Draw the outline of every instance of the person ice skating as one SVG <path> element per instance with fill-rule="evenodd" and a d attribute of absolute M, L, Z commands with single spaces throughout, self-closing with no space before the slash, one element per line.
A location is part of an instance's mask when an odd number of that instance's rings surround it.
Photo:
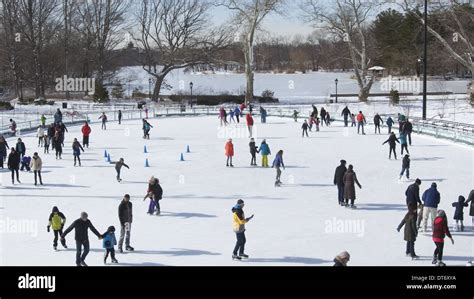
<path fill-rule="evenodd" d="M 234 118 L 234 110 L 232 109 L 231 108 L 228 114 L 229 114 L 229 123 L 231 124 L 232 122 L 236 123 L 235 119 Z"/>
<path fill-rule="evenodd" d="M 304 139 L 305 133 L 307 137 L 309 137 L 308 132 L 309 126 L 307 120 L 304 120 L 304 122 L 301 128 L 302 128 L 302 136 Z"/>
<path fill-rule="evenodd" d="M 344 181 L 343 179 L 345 174 L 347 170 L 346 165 L 347 162 L 344 160 L 340 160 L 340 165 L 336 168 L 334 178 L 334 185 L 336 185 L 338 190 L 338 201 L 339 205 L 343 206 L 345 205 L 344 200 Z"/>
<path fill-rule="evenodd" d="M 16 136 L 17 129 L 17 125 L 15 121 L 12 119 L 10 119 L 10 124 L 9 128 L 11 131 L 14 137 L 15 136 Z"/>
<path fill-rule="evenodd" d="M 362 111 L 359 111 L 359 113 L 356 118 L 357 120 L 357 126 L 358 134 L 360 134 L 360 130 L 362 127 L 362 135 L 365 135 L 364 128 L 364 127 L 367 122 L 366 123 L 366 119 Z"/>
<path fill-rule="evenodd" d="M 260 107 L 261 118 L 261 122 L 264 123 L 266 123 L 267 115 L 268 114 L 266 109 L 265 109 L 262 107 Z"/>
<path fill-rule="evenodd" d="M 80 167 L 81 165 L 81 161 L 80 157 L 81 151 L 84 152 L 84 149 L 77 139 L 78 138 L 75 138 L 72 145 L 74 160 L 74 166 L 76 166 L 77 161 Z"/>
<path fill-rule="evenodd" d="M 241 111 L 239 107 L 237 105 L 234 110 L 234 114 L 236 118 L 238 124 L 239 122 L 240 124 L 240 119 Z"/>
<path fill-rule="evenodd" d="M 25 144 L 22 140 L 21 138 L 18 138 L 15 148 L 17 153 L 19 154 L 22 159 L 25 154 L 26 154 L 26 148 Z"/>
<path fill-rule="evenodd" d="M 149 111 L 148 107 L 145 106 L 144 113 L 145 111 L 145 119 L 148 119 L 149 117 Z"/>
<path fill-rule="evenodd" d="M 30 156 L 25 156 L 21 158 L 21 164 L 20 171 L 25 171 L 30 172 L 31 170 L 30 166 L 31 158 Z"/>
<path fill-rule="evenodd" d="M 254 120 L 251 113 L 247 113 L 246 118 L 247 128 L 248 126 L 249 137 L 253 137 L 253 132 Z"/>
<path fill-rule="evenodd" d="M 232 139 L 229 139 L 225 146 L 225 155 L 227 158 L 226 166 L 229 167 L 234 167 L 232 161 L 234 154 L 234 147 L 232 141 Z"/>
<path fill-rule="evenodd" d="M 121 225 L 120 236 L 118 246 L 119 252 L 123 254 L 123 244 L 125 240 L 125 251 L 134 251 L 134 248 L 130 245 L 131 231 L 131 226 L 133 219 L 133 208 L 132 204 L 130 200 L 130 195 L 126 193 L 119 206 L 118 211 L 119 220 Z"/>
<path fill-rule="evenodd" d="M 293 118 L 296 123 L 298 121 L 298 117 L 299 113 L 297 110 L 294 110 L 293 114 Z"/>
<path fill-rule="evenodd" d="M 35 152 L 30 162 L 30 167 L 34 174 L 35 186 L 36 186 L 38 182 L 38 177 L 40 185 L 43 185 L 41 173 L 42 169 L 42 160 L 39 156 L 37 152 Z"/>
<path fill-rule="evenodd" d="M 121 125 L 122 119 L 122 111 L 120 110 L 118 110 L 118 124 Z"/>
<path fill-rule="evenodd" d="M 393 153 L 396 161 L 397 157 L 396 152 L 396 143 L 400 143 L 399 139 L 396 137 L 395 133 L 392 132 L 389 137 L 382 145 L 385 145 L 387 142 L 389 145 L 389 159 L 391 159 L 392 151 Z"/>
<path fill-rule="evenodd" d="M 333 261 L 334 261 L 334 267 L 346 267 L 348 262 L 350 261 L 350 255 L 347 251 L 343 251 L 343 252 L 336 256 Z"/>
<path fill-rule="evenodd" d="M 39 126 L 37 130 L 38 146 L 38 147 L 42 147 L 44 142 L 44 138 L 45 134 L 43 126 Z"/>
<path fill-rule="evenodd" d="M 118 162 L 110 162 L 111 164 L 115 164 L 115 168 L 116 172 L 117 173 L 116 178 L 119 183 L 122 181 L 121 176 L 121 171 L 122 167 L 127 167 L 125 168 L 130 169 L 130 167 L 126 164 L 125 163 L 123 158 L 120 158 Z"/>
<path fill-rule="evenodd" d="M 399 139 L 401 146 L 401 155 L 403 155 L 404 151 L 404 149 L 407 151 L 405 152 L 409 154 L 407 139 L 406 135 L 402 132 L 401 131 Z"/>
<path fill-rule="evenodd" d="M 149 215 L 153 215 L 156 208 L 156 214 L 158 217 L 161 213 L 161 209 L 159 201 L 161 200 L 163 195 L 163 191 L 162 187 L 161 187 L 158 179 L 154 177 L 151 177 L 149 181 L 148 190 L 147 189 L 147 194 L 144 198 L 145 201 L 148 198 L 150 198 L 150 202 L 148 212 Z"/>
<path fill-rule="evenodd" d="M 16 175 L 16 179 L 18 183 L 21 183 L 19 179 L 19 175 L 20 159 L 21 159 L 19 154 L 18 154 L 14 148 L 11 148 L 11 152 L 8 157 L 7 166 L 8 168 L 11 172 L 12 184 L 14 184 L 14 183 L 15 173 Z"/>
<path fill-rule="evenodd" d="M 53 149 L 55 149 L 56 157 L 56 159 L 62 159 L 62 141 L 61 137 L 60 132 L 55 132 L 55 134 L 53 138 L 52 145 Z"/>
<path fill-rule="evenodd" d="M 406 171 L 406 178 L 409 179 L 410 174 L 409 169 L 410 171 L 410 162 L 411 162 L 409 154 L 406 154 L 403 159 L 402 162 L 402 170 L 399 176 L 400 181 L 405 173 Z"/>
<path fill-rule="evenodd" d="M 236 234 L 237 241 L 233 251 L 232 258 L 234 260 L 241 260 L 244 258 L 249 258 L 249 256 L 245 254 L 245 245 L 246 241 L 245 232 L 245 224 L 249 222 L 255 215 L 249 216 L 251 217 L 246 218 L 243 210 L 245 204 L 243 200 L 239 199 L 236 205 L 232 208 L 233 218 L 233 229 Z"/>
<path fill-rule="evenodd" d="M 63 233 L 63 228 L 66 222 L 66 218 L 64 214 L 63 213 L 59 211 L 58 207 L 54 206 L 48 220 L 47 232 L 49 233 L 51 228 L 52 228 L 54 236 L 53 243 L 53 249 L 57 251 L 58 242 L 58 238 L 61 238 L 61 245 L 66 249 L 68 248 L 66 244 L 66 240 L 65 239 L 61 237 Z"/>
<path fill-rule="evenodd" d="M 410 204 L 409 208 L 407 213 L 399 225 L 397 231 L 399 232 L 404 225 L 404 239 L 406 242 L 406 256 L 410 256 L 414 260 L 419 258 L 415 252 L 415 243 L 417 236 L 418 232 L 416 224 L 417 216 L 417 211 L 416 213 L 417 208 L 415 204 Z"/>
<path fill-rule="evenodd" d="M 464 230 L 464 226 L 463 222 L 464 218 L 464 207 L 467 207 L 468 205 L 464 196 L 460 195 L 457 202 L 452 203 L 452 207 L 456 208 L 455 209 L 454 218 L 456 224 L 455 225 L 455 231 L 459 231 L 463 232 Z"/>
<path fill-rule="evenodd" d="M 324 124 L 326 120 L 326 113 L 327 113 L 324 107 L 322 109 L 321 107 L 320 114 L 321 122 L 321 126 L 324 126 Z"/>
<path fill-rule="evenodd" d="M 250 151 L 251 157 L 251 166 L 257 166 L 256 159 L 256 155 L 259 151 L 257 145 L 256 147 L 255 139 L 253 138 L 251 138 L 249 144 Z"/>
<path fill-rule="evenodd" d="M 89 141 L 90 135 L 92 130 L 87 121 L 86 121 L 81 129 L 81 130 L 83 137 L 83 146 L 89 148 Z"/>
<path fill-rule="evenodd" d="M 320 120 L 321 119 L 317 118 L 315 120 L 316 131 L 319 132 L 320 130 Z"/>
<path fill-rule="evenodd" d="M 318 117 L 318 111 L 317 107 L 313 104 L 312 105 L 312 113 L 311 113 L 315 118 Z"/>
<path fill-rule="evenodd" d="M 282 185 L 281 178 L 281 173 L 282 173 L 281 169 L 282 167 L 285 171 L 285 166 L 283 160 L 283 150 L 279 150 L 281 151 L 278 151 L 272 164 L 272 168 L 276 168 L 276 175 L 275 186 L 278 187 Z"/>
<path fill-rule="evenodd" d="M 391 134 L 392 132 L 392 127 L 394 123 L 394 120 L 390 117 L 392 116 L 389 116 L 386 121 L 386 122 L 388 129 L 388 134 Z"/>
<path fill-rule="evenodd" d="M 472 229 L 474 232 L 474 188 L 470 193 L 466 202 L 468 205 L 470 202 L 469 216 L 471 216 L 472 220 Z"/>
<path fill-rule="evenodd" d="M 49 154 L 49 151 L 51 139 L 48 135 L 45 135 L 44 138 L 44 154 Z"/>
<path fill-rule="evenodd" d="M 353 114 L 351 114 L 351 127 L 353 127 L 357 126 L 356 123 L 356 116 Z"/>
<path fill-rule="evenodd" d="M 10 148 L 4 136 L 0 136 L 0 168 L 4 169 L 4 163 L 7 157 L 7 150 L 10 149 Z"/>
<path fill-rule="evenodd" d="M 63 115 L 62 114 L 61 110 L 58 108 L 56 112 L 53 117 L 54 117 L 54 123 L 57 124 L 61 122 L 62 122 Z"/>
<path fill-rule="evenodd" d="M 343 116 L 344 120 L 344 126 L 347 127 L 348 127 L 348 120 L 351 115 L 351 111 L 349 110 L 348 106 L 344 106 L 346 107 L 342 110 L 341 116 Z"/>
<path fill-rule="evenodd" d="M 411 146 L 412 144 L 412 140 L 411 135 L 413 131 L 413 124 L 409 121 L 408 117 L 403 125 L 402 130 L 402 131 L 408 138 L 409 145 Z"/>
<path fill-rule="evenodd" d="M 87 267 L 85 260 L 89 252 L 90 247 L 88 235 L 89 228 L 101 241 L 102 237 L 101 235 L 96 229 L 88 218 L 88 214 L 86 212 L 82 212 L 79 219 L 75 220 L 64 232 L 61 236 L 61 241 L 64 241 L 66 236 L 74 229 L 75 230 L 76 252 L 76 265 L 79 266 Z"/>
<path fill-rule="evenodd" d="M 224 107 L 222 107 L 219 109 L 219 113 L 220 125 L 221 127 L 226 125 L 227 122 L 225 118 L 225 113 L 226 115 Z"/>
<path fill-rule="evenodd" d="M 422 203 L 420 199 L 419 191 L 419 187 L 421 184 L 421 180 L 417 178 L 413 184 L 409 185 L 405 192 L 406 198 L 406 204 L 408 208 L 410 204 L 411 203 L 415 205 L 421 205 Z"/>
<path fill-rule="evenodd" d="M 353 165 L 349 165 L 348 169 L 345 173 L 343 177 L 344 188 L 344 192 L 345 206 L 349 208 L 349 200 L 351 201 L 350 205 L 350 209 L 351 208 L 355 209 L 356 207 L 354 204 L 356 197 L 355 185 L 356 183 L 361 190 L 363 188 L 362 187 L 357 178 L 356 174 L 353 169 Z"/>
<path fill-rule="evenodd" d="M 101 128 L 102 130 L 106 130 L 107 117 L 104 111 L 101 116 L 100 115 L 99 120 L 101 120 Z"/>
<path fill-rule="evenodd" d="M 374 121 L 373 119 L 375 128 L 375 134 L 377 134 L 377 129 L 380 135 L 381 134 L 380 129 L 381 124 L 383 124 L 383 120 L 379 114 L 377 112 L 375 116 L 374 117 Z"/>
<path fill-rule="evenodd" d="M 143 124 L 143 127 L 142 127 L 144 134 L 143 138 L 149 140 L 150 138 L 150 132 L 153 127 L 146 119 L 144 119 L 142 120 Z"/>
<path fill-rule="evenodd" d="M 434 251 L 432 264 L 440 266 L 446 266 L 443 262 L 444 240 L 447 235 L 450 240 L 454 246 L 454 241 L 451 234 L 449 230 L 446 214 L 444 210 L 439 210 L 437 213 L 437 217 L 435 218 L 434 223 L 432 237 L 436 247 L 435 251 Z"/>
<path fill-rule="evenodd" d="M 104 234 L 102 235 L 103 247 L 105 249 L 104 258 L 104 265 L 107 264 L 107 260 L 110 253 L 111 258 L 111 262 L 117 264 L 118 262 L 116 258 L 115 257 L 115 251 L 114 246 L 118 244 L 117 243 L 115 235 L 115 228 L 114 226 L 110 226 Z"/>
<path fill-rule="evenodd" d="M 433 223 L 437 214 L 438 206 L 440 202 L 440 194 L 437 188 L 437 183 L 432 183 L 430 188 L 423 193 L 422 198 L 424 208 L 423 219 L 422 231 L 425 232 L 427 231 L 428 218 L 431 217 L 431 227 L 433 227 Z"/>
<path fill-rule="evenodd" d="M 268 156 L 271 155 L 270 147 L 269 146 L 266 141 L 264 138 L 259 148 L 261 156 L 262 156 L 262 167 L 267 168 L 269 167 L 268 160 Z"/>
<path fill-rule="evenodd" d="M 331 122 L 331 117 L 329 112 L 326 112 L 326 119 L 325 119 L 327 127 L 328 126 L 330 126 Z"/>
<path fill-rule="evenodd" d="M 40 118 L 41 126 L 44 127 L 46 126 L 46 118 L 44 114 L 42 114 Z"/>

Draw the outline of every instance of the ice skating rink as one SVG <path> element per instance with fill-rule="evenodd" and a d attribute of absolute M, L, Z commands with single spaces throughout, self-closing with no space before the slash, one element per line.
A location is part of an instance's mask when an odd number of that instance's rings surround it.
<path fill-rule="evenodd" d="M 404 191 L 412 181 L 398 180 L 402 160 L 388 160 L 388 145 L 382 146 L 387 137 L 385 127 L 382 135 L 373 135 L 373 127 L 366 127 L 367 136 L 358 135 L 355 128 L 343 128 L 340 122 L 324 128 L 319 132 L 310 132 L 310 138 L 301 138 L 301 124 L 288 119 L 270 118 L 263 126 L 257 118 L 255 130 L 257 146 L 265 137 L 271 149 L 270 164 L 278 150 L 283 149 L 286 169 L 282 174 L 282 188 L 274 188 L 275 170 L 251 167 L 246 125 L 231 125 L 225 129 L 219 126 L 217 116 L 207 117 L 152 119 L 151 141 L 142 139 L 141 121 L 127 121 L 120 125 L 109 122 L 107 131 L 100 130 L 100 124 L 92 125 L 91 148 L 81 155 L 83 167 L 74 167 L 71 144 L 74 138 L 82 139 L 79 127 L 69 127 L 62 160 L 55 160 L 53 149 L 47 156 L 37 146 L 35 134 L 22 136 L 29 156 L 38 151 L 43 160 L 43 186 L 34 187 L 33 173 L 20 173 L 21 185 L 11 185 L 10 173 L 6 170 L 1 171 L 0 202 L 0 265 L 26 265 L 75 266 L 74 231 L 67 236 L 68 250 L 53 251 L 53 234 L 45 231 L 52 206 L 57 206 L 67 217 L 66 227 L 79 217 L 81 211 L 87 211 L 93 224 L 102 234 L 111 224 L 117 228 L 117 240 L 119 235 L 118 206 L 124 194 L 131 194 L 133 205 L 132 243 L 135 253 L 116 254 L 121 266 L 235 265 L 280 266 L 330 266 L 334 257 L 343 250 L 350 251 L 351 257 L 350 266 L 376 265 L 381 266 L 430 266 L 434 247 L 430 234 L 419 234 L 414 248 L 421 260 L 413 261 L 406 256 L 402 230 L 399 234 L 396 229 L 406 212 Z M 474 184 L 474 148 L 414 134 L 411 152 L 411 179 L 422 178 L 421 194 L 435 181 L 441 194 L 440 207 L 447 212 L 450 229 L 454 223 L 452 203 L 461 195 L 467 197 Z M 353 165 L 363 189 L 357 189 L 356 211 L 337 205 L 337 189 L 333 184 L 334 171 L 342 158 Z M 464 212 L 466 232 L 452 232 L 455 245 L 446 240 L 444 262 L 449 266 L 466 264 L 474 256 L 474 234 L 468 207 Z M 232 207 L 238 199 L 246 200 L 245 215 L 255 214 L 255 218 L 247 225 L 247 252 L 251 260 L 240 262 L 230 260 L 236 237 L 232 230 Z M 153 175 L 158 177 L 164 190 L 161 216 L 147 216 L 148 200 L 144 202 L 148 179 Z M 102 242 L 89 232 L 91 251 L 86 262 L 91 266 L 103 266 Z M 104 160 L 104 150 L 109 152 L 113 162 L 123 157 L 131 169 L 122 169 L 122 183 L 116 182 L 114 166 Z M 235 153 L 233 169 L 225 167 L 224 144 L 230 136 L 234 141 Z M 8 144 L 13 147 L 16 141 L 9 138 Z M 151 167 L 144 168 L 146 157 Z M 188 144 L 192 153 L 185 153 Z M 186 161 L 179 161 L 182 152 Z M 145 144 L 149 154 L 143 153 Z"/>

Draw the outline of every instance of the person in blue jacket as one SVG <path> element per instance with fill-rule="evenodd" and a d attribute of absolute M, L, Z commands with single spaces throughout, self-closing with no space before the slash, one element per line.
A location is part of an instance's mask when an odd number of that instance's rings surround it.
<path fill-rule="evenodd" d="M 236 118 L 237 122 L 237 123 L 241 123 L 240 122 L 241 111 L 239 107 L 237 106 L 234 110 L 234 114 Z"/>
<path fill-rule="evenodd" d="M 389 135 L 392 131 L 392 127 L 394 123 L 394 120 L 390 117 L 392 116 L 389 116 L 386 121 L 386 123 L 388 127 L 388 133 Z"/>
<path fill-rule="evenodd" d="M 276 168 L 276 176 L 275 187 L 281 186 L 282 183 L 280 179 L 281 177 L 281 172 L 282 174 L 281 167 L 285 170 L 285 166 L 283 160 L 283 150 L 281 150 L 277 153 L 272 165 L 272 168 Z"/>
<path fill-rule="evenodd" d="M 433 225 L 434 221 L 437 216 L 437 209 L 440 202 L 440 194 L 437 189 L 437 185 L 436 183 L 432 183 L 430 188 L 425 191 L 422 196 L 422 201 L 424 202 L 423 207 L 423 222 L 422 231 L 426 232 L 427 228 L 427 222 L 431 214 L 431 224 Z"/>
<path fill-rule="evenodd" d="M 404 151 L 405 148 L 406 152 L 407 153 L 409 154 L 407 138 L 407 135 L 403 132 L 401 132 L 399 138 L 401 146 L 401 155 L 403 155 Z"/>
<path fill-rule="evenodd" d="M 82 146 L 77 139 L 76 137 L 72 145 L 74 160 L 74 165 L 75 167 L 78 160 L 79 166 L 81 166 L 81 161 L 80 159 L 81 149 L 83 153 L 84 151 L 84 150 Z"/>
<path fill-rule="evenodd" d="M 114 226 L 110 226 L 107 230 L 102 236 L 103 240 L 103 248 L 105 249 L 104 260 L 104 265 L 105 263 L 106 265 L 109 254 L 110 254 L 112 261 L 112 263 L 118 263 L 117 259 L 115 257 L 115 251 L 114 246 L 118 244 L 117 243 L 115 235 L 115 228 Z"/>
<path fill-rule="evenodd" d="M 262 167 L 268 168 L 269 167 L 268 162 L 268 155 L 271 155 L 271 152 L 269 147 L 267 143 L 266 144 L 266 139 L 264 139 L 261 144 L 260 147 L 260 153 L 262 156 Z"/>

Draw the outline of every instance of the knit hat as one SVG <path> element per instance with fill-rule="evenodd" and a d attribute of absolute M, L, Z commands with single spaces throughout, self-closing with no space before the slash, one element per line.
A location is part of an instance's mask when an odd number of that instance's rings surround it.
<path fill-rule="evenodd" d="M 437 216 L 442 217 L 446 217 L 446 214 L 444 210 L 438 210 L 437 215 Z"/>
<path fill-rule="evenodd" d="M 437 185 L 434 181 L 431 185 L 431 187 L 436 188 L 437 188 Z"/>
<path fill-rule="evenodd" d="M 244 204 L 244 201 L 241 199 L 240 198 L 237 202 L 237 204 L 242 205 L 240 204 Z"/>
<path fill-rule="evenodd" d="M 421 185 L 421 180 L 417 178 L 415 182 L 417 185 Z"/>

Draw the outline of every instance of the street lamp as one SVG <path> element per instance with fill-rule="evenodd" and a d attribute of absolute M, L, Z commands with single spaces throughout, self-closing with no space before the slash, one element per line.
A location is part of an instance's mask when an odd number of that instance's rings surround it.
<path fill-rule="evenodd" d="M 193 82 L 191 82 L 189 83 L 191 94 L 191 98 L 193 95 L 193 86 L 194 86 Z"/>
<path fill-rule="evenodd" d="M 423 66 L 423 100 L 422 119 L 426 121 L 427 113 L 427 58 L 428 50 L 427 46 L 428 42 L 428 24 L 427 26 L 428 19 L 427 21 L 428 15 L 428 0 L 425 0 L 424 7 L 424 37 L 423 35 L 424 41 L 424 45 Z"/>
<path fill-rule="evenodd" d="M 153 78 L 149 78 L 149 97 L 151 100 L 152 96 L 151 89 L 153 80 L 151 79 Z"/>
<path fill-rule="evenodd" d="M 338 103 L 338 80 L 336 77 L 335 82 L 336 90 L 336 94 L 335 103 Z"/>

